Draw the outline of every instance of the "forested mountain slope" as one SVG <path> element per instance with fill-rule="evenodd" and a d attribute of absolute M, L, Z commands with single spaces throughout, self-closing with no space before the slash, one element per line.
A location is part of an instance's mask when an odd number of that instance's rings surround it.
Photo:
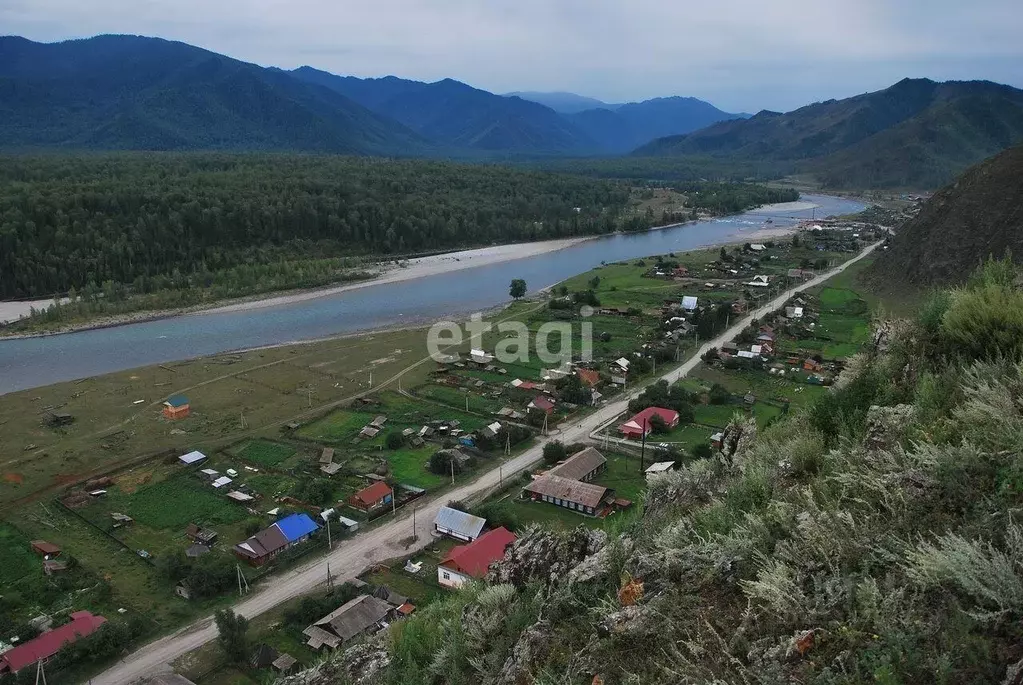
<path fill-rule="evenodd" d="M 690 134 L 659 139 L 635 151 L 636 156 L 663 155 L 707 155 L 740 159 L 763 159 L 787 164 L 791 170 L 813 171 L 831 186 L 888 187 L 940 186 L 966 167 L 1023 140 L 1023 91 L 1006 86 L 983 81 L 938 83 L 925 79 L 905 79 L 885 90 L 845 99 L 813 104 L 788 113 L 762 111 L 749 119 L 722 122 Z"/>
<path fill-rule="evenodd" d="M 992 257 L 1001 259 L 1008 251 L 1018 263 L 1023 257 L 1023 145 L 1008 150 L 968 170 L 954 183 L 942 189 L 928 200 L 916 217 L 899 229 L 888 247 L 875 262 L 871 273 L 877 278 L 891 285 L 908 282 L 920 286 L 963 282 L 975 266 Z"/>
<path fill-rule="evenodd" d="M 17 37 L 0 37 L 0 146 L 7 149 L 36 148 L 170 150 L 295 150 L 366 154 L 420 154 L 432 151 L 434 146 L 399 123 L 378 115 L 331 90 L 299 81 L 284 72 L 245 63 L 182 43 L 134 36 L 102 36 L 45 45 Z"/>
<path fill-rule="evenodd" d="M 1020 620 L 1023 616 L 1023 528 L 1016 513 L 1023 502 L 1023 363 L 1023 298 L 1012 269 L 995 263 L 967 289 L 942 296 L 916 321 L 881 325 L 868 350 L 851 359 L 832 390 L 798 413 L 763 429 L 741 414 L 728 423 L 720 451 L 652 480 L 639 518 L 610 535 L 581 526 L 570 533 L 527 529 L 483 583 L 433 603 L 381 634 L 336 653 L 316 669 L 283 681 L 288 684 L 517 685 L 521 683 L 687 685 L 711 683 L 847 685 L 858 683 L 1016 683 L 1022 664 Z"/>

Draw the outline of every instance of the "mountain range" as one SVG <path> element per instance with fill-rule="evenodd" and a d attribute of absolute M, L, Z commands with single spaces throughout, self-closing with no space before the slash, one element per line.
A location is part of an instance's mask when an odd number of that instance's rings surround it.
<path fill-rule="evenodd" d="M 57 148 L 174 150 L 191 149 L 263 149 L 394 155 L 459 155 L 470 154 L 581 155 L 623 152 L 665 134 L 690 132 L 706 124 L 733 116 L 692 98 L 666 98 L 622 106 L 623 115 L 604 108 L 566 115 L 529 99 L 494 94 L 451 79 L 428 83 L 393 77 L 366 79 L 340 76 L 308 67 L 287 71 L 250 64 L 179 42 L 136 36 L 108 35 L 44 45 L 16 36 L 0 38 L 0 118 L 5 134 L 2 145 L 8 149 Z"/>
<path fill-rule="evenodd" d="M 763 111 L 748 119 L 720 122 L 689 134 L 660 138 L 634 151 L 635 156 L 703 156 L 761 160 L 786 165 L 789 170 L 812 172 L 827 185 L 865 187 L 936 186 L 952 179 L 962 169 L 1023 140 L 1023 91 L 987 81 L 937 83 L 928 79 L 906 79 L 886 89 L 849 98 L 812 104 L 788 113 Z"/>
<path fill-rule="evenodd" d="M 429 83 L 390 76 L 366 79 L 332 74 L 306 65 L 292 71 L 257 66 L 186 44 L 156 38 L 109 35 L 45 45 L 19 37 L 0 37 L 0 146 L 4 149 L 271 150 L 395 156 L 420 156 L 536 160 L 557 157 L 613 157 L 630 153 L 632 158 L 611 163 L 623 170 L 676 164 L 716 178 L 725 169 L 742 169 L 766 177 L 797 173 L 813 175 L 827 187 L 937 187 L 970 165 L 1023 140 L 1023 91 L 986 81 L 946 82 L 907 79 L 881 91 L 809 105 L 790 112 L 728 113 L 693 97 L 668 97 L 618 105 L 569 93 L 492 93 L 449 78 Z"/>

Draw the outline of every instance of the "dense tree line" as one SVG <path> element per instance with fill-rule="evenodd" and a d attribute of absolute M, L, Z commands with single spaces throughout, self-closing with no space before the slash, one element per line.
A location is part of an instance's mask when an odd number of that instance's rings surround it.
<path fill-rule="evenodd" d="M 0 164 L 0 298 L 48 296 L 71 288 L 101 290 L 104 283 L 131 285 L 134 291 L 148 292 L 178 285 L 189 276 L 297 259 L 337 257 L 371 253 L 397 255 L 462 246 L 605 233 L 645 223 L 645 217 L 624 217 L 631 189 L 625 184 L 546 172 L 417 160 L 392 160 L 301 155 L 141 154 L 9 157 Z"/>

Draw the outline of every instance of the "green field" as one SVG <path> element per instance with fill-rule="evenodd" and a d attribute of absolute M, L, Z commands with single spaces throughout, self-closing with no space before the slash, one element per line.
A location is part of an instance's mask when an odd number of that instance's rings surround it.
<path fill-rule="evenodd" d="M 6 524 L 0 523 L 0 548 L 4 553 L 3 563 L 0 563 L 0 584 L 5 587 L 19 582 L 31 574 L 42 575 L 41 558 L 30 549 L 30 540 L 13 527 Z"/>
<path fill-rule="evenodd" d="M 291 446 L 265 440 L 253 440 L 246 444 L 238 453 L 241 458 L 258 466 L 270 467 L 275 466 L 288 459 L 296 453 L 296 449 Z"/>
<path fill-rule="evenodd" d="M 380 455 L 390 463 L 393 477 L 400 483 L 408 484 L 427 489 L 434 488 L 450 482 L 448 477 L 432 473 L 424 465 L 428 462 L 431 455 L 439 449 L 438 445 L 428 444 L 419 448 L 407 447 L 393 451 L 386 451 Z"/>
<path fill-rule="evenodd" d="M 110 520 L 107 513 L 113 511 L 127 514 L 135 519 L 136 523 L 156 529 L 181 529 L 193 522 L 203 522 L 209 524 L 228 524 L 243 520 L 247 515 L 245 509 L 225 498 L 223 493 L 200 481 L 195 473 L 185 472 L 143 487 L 131 493 L 124 493 L 116 486 L 109 488 L 106 496 L 96 503 L 86 508 L 87 516 L 101 527 L 109 527 Z"/>

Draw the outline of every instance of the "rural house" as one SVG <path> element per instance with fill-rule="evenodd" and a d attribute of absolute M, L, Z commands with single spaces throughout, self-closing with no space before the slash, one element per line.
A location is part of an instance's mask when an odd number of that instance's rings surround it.
<path fill-rule="evenodd" d="M 393 496 L 393 492 L 390 486 L 386 483 L 382 481 L 377 481 L 371 485 L 357 492 L 349 498 L 349 503 L 352 507 L 367 512 L 392 502 Z"/>
<path fill-rule="evenodd" d="M 534 398 L 527 406 L 527 411 L 531 412 L 534 410 L 541 411 L 549 415 L 554 411 L 555 404 L 553 399 L 541 395 Z"/>
<path fill-rule="evenodd" d="M 516 541 L 516 536 L 505 528 L 501 527 L 486 533 L 471 543 L 453 548 L 441 562 L 437 569 L 439 582 L 443 587 L 456 588 L 474 579 L 483 579 L 491 565 L 504 557 L 507 548 Z"/>
<path fill-rule="evenodd" d="M 175 395 L 168 398 L 163 404 L 162 414 L 169 420 L 176 420 L 185 418 L 189 416 L 190 410 L 189 401 L 187 397 L 183 395 Z"/>
<path fill-rule="evenodd" d="M 300 513 L 291 515 L 278 521 L 234 547 L 235 555 L 254 566 L 260 567 L 283 551 L 306 541 L 320 527 L 306 514 Z"/>
<path fill-rule="evenodd" d="M 80 638 L 85 638 L 97 631 L 107 620 L 101 616 L 95 616 L 87 611 L 72 612 L 70 622 L 57 628 L 44 632 L 38 636 L 0 654 L 0 673 L 14 673 L 54 656 L 64 645 L 76 642 Z"/>
<path fill-rule="evenodd" d="M 218 534 L 215 530 L 203 528 L 191 522 L 186 528 L 186 536 L 194 542 L 207 546 L 212 546 L 217 540 Z"/>
<path fill-rule="evenodd" d="M 333 649 L 363 633 L 379 628 L 394 615 L 394 607 L 387 602 L 371 595 L 361 595 L 351 600 L 305 629 L 302 633 L 309 638 L 306 644 L 314 650 L 318 650 L 325 645 Z"/>
<path fill-rule="evenodd" d="M 61 554 L 61 548 L 55 544 L 42 540 L 33 540 L 30 544 L 33 551 L 38 554 L 47 558 L 56 557 Z"/>
<path fill-rule="evenodd" d="M 542 501 L 566 508 L 586 515 L 595 516 L 605 508 L 610 507 L 614 500 L 613 490 L 596 484 L 579 481 L 554 475 L 544 475 L 535 479 L 523 489 L 523 497 L 536 501 Z"/>
<path fill-rule="evenodd" d="M 448 507 L 441 507 L 434 522 L 434 530 L 439 534 L 448 536 L 462 541 L 471 542 L 479 537 L 486 523 L 485 519 Z"/>
<path fill-rule="evenodd" d="M 549 470 L 546 475 L 559 477 L 586 482 L 590 481 L 607 468 L 607 460 L 599 451 L 592 447 L 588 447 L 572 456 L 564 462 Z"/>
<path fill-rule="evenodd" d="M 679 415 L 677 411 L 656 407 L 649 407 L 633 416 L 630 420 L 619 427 L 619 431 L 628 439 L 640 439 L 650 434 L 653 428 L 651 422 L 654 416 L 658 416 L 670 428 L 676 428 L 679 423 Z"/>

